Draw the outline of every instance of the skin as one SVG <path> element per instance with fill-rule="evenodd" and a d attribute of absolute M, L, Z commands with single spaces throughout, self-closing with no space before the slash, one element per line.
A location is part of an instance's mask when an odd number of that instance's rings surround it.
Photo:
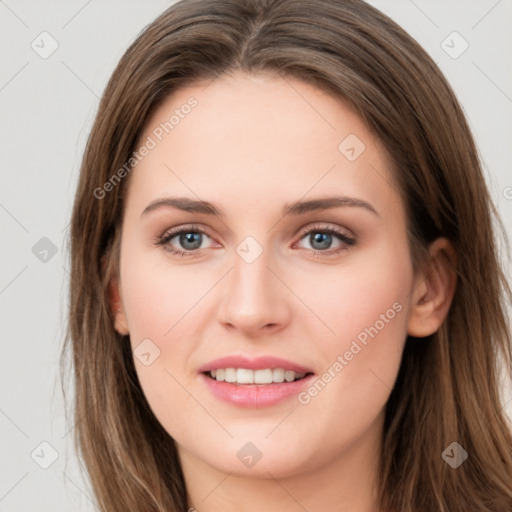
<path fill-rule="evenodd" d="M 421 338 L 436 331 L 447 315 L 456 280 L 446 261 L 454 261 L 453 250 L 444 238 L 430 246 L 433 265 L 413 272 L 403 203 L 396 187 L 385 150 L 356 113 L 343 102 L 297 79 L 237 73 L 175 91 L 156 111 L 147 124 L 141 142 L 193 95 L 199 103 L 135 168 L 131 173 L 122 226 L 119 279 L 111 282 L 112 307 L 116 310 L 115 327 L 120 334 L 129 334 L 133 349 L 148 337 L 161 353 L 148 367 L 135 358 L 136 369 L 147 400 L 159 421 L 176 442 L 192 506 L 200 511 L 319 510 L 377 511 L 376 483 L 385 406 L 395 381 L 407 333 Z M 279 404 L 261 409 L 242 408 L 219 401 L 207 389 L 198 374 L 199 366 L 224 355 L 275 355 L 309 367 L 320 377 L 350 347 L 353 340 L 397 302 L 402 308 L 326 386 L 305 405 L 293 397 Z M 180 258 L 154 242 L 170 228 L 196 223 L 207 232 L 196 255 Z M 283 204 L 333 195 L 356 197 L 370 203 L 378 214 L 356 205 L 282 217 Z M 163 207 L 141 216 L 148 203 L 172 195 L 210 201 L 224 211 L 224 218 Z M 307 233 L 319 222 L 357 240 L 351 247 L 334 237 L 326 250 Z M 262 254 L 249 265 L 235 250 L 247 236 L 252 236 L 262 248 Z M 337 147 L 351 133 L 365 143 L 365 151 L 352 162 Z M 245 467 L 236 454 L 249 441 L 263 454 L 255 466 Z M 182 251 L 188 250 L 177 236 L 167 245 Z M 324 252 L 342 247 L 341 253 L 328 256 Z"/>

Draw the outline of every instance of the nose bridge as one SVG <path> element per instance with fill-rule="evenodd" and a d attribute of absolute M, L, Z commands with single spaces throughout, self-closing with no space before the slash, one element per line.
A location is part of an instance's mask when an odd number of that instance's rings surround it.
<path fill-rule="evenodd" d="M 241 243 L 236 250 L 236 255 L 234 259 L 234 267 L 231 279 L 231 296 L 236 298 L 240 305 L 244 304 L 250 308 L 260 307 L 262 302 L 267 302 L 270 297 L 273 284 L 270 280 L 273 276 L 269 269 L 272 260 L 271 253 L 268 247 L 264 248 L 252 239 L 248 239 Z"/>
<path fill-rule="evenodd" d="M 221 321 L 229 323 L 242 329 L 253 330 L 270 325 L 282 324 L 285 320 L 287 309 L 285 291 L 271 269 L 276 264 L 270 249 L 260 244 L 252 237 L 247 237 L 236 249 L 236 254 L 233 255 L 233 269 L 227 281 L 227 288 L 221 312 Z"/>

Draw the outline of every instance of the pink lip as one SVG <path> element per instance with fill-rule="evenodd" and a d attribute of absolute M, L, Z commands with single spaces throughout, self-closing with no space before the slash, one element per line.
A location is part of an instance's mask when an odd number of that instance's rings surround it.
<path fill-rule="evenodd" d="M 234 384 L 216 380 L 203 373 L 199 376 L 205 383 L 210 392 L 219 399 L 232 405 L 249 408 L 260 408 L 272 406 L 284 401 L 297 394 L 311 384 L 314 375 L 312 374 L 296 381 L 262 385 L 250 384 Z"/>
<path fill-rule="evenodd" d="M 266 407 L 277 404 L 291 397 L 296 395 L 310 383 L 314 375 L 311 369 L 287 360 L 271 356 L 263 356 L 251 359 L 243 356 L 229 356 L 216 359 L 199 367 L 200 377 L 213 395 L 223 401 L 239 407 L 256 408 Z M 280 368 L 298 373 L 311 373 L 298 381 L 269 384 L 236 384 L 215 380 L 206 374 L 211 371 L 221 368 L 242 368 L 255 370 Z"/>
<path fill-rule="evenodd" d="M 312 373 L 312 370 L 287 360 L 271 356 L 262 356 L 252 359 L 242 356 L 228 356 L 222 358 L 216 359 L 200 367 L 198 371 L 202 373 L 221 368 L 242 368 L 255 370 L 271 368 L 270 369 L 280 368 L 298 373 Z"/>

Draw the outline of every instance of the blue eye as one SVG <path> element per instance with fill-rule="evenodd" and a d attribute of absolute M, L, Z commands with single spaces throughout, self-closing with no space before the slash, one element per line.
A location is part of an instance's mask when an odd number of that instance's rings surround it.
<path fill-rule="evenodd" d="M 163 235 L 156 240 L 156 245 L 162 246 L 173 255 L 184 257 L 188 257 L 196 255 L 201 248 L 204 237 L 210 238 L 204 230 L 195 224 L 166 231 Z M 312 247 L 310 250 L 316 255 L 328 256 L 340 253 L 347 250 L 356 244 L 356 240 L 348 235 L 330 227 L 321 226 L 315 226 L 302 234 L 299 240 L 309 237 L 308 240 Z M 331 245 L 337 240 L 339 245 L 332 250 Z M 171 243 L 175 238 L 177 242 Z M 177 245 L 183 249 L 176 248 Z"/>
<path fill-rule="evenodd" d="M 189 250 L 196 250 L 200 248 L 202 239 L 204 233 L 192 232 L 184 232 L 184 231 L 172 238 L 179 238 L 179 243 L 185 248 Z"/>
<path fill-rule="evenodd" d="M 302 235 L 301 240 L 306 238 L 312 247 L 312 250 L 315 255 L 330 255 L 337 254 L 356 244 L 356 240 L 346 234 L 329 227 L 323 226 L 316 226 Z M 335 240 L 338 240 L 339 246 L 333 249 L 331 247 Z"/>
<path fill-rule="evenodd" d="M 203 229 L 194 225 L 164 232 L 164 235 L 157 240 L 157 245 L 163 246 L 172 254 L 184 257 L 194 255 L 201 248 L 203 236 L 208 236 Z M 184 250 L 175 249 L 171 241 L 175 239 L 175 237 L 180 245 Z"/>
<path fill-rule="evenodd" d="M 332 243 L 333 239 L 333 235 L 329 233 L 322 233 L 318 232 L 313 235 L 309 235 L 309 240 L 313 243 L 320 243 L 321 245 L 320 250 L 324 249 L 328 249 Z"/>

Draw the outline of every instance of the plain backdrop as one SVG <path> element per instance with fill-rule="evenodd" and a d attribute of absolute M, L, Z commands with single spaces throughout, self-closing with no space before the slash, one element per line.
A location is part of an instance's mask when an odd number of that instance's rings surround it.
<path fill-rule="evenodd" d="M 0 0 L 0 173 L 1 272 L 0 276 L 1 352 L 0 443 L 1 449 L 0 512 L 98 511 L 87 479 L 83 478 L 72 445 L 73 424 L 66 423 L 59 380 L 59 354 L 65 320 L 67 287 L 69 274 L 65 242 L 81 156 L 104 87 L 119 58 L 139 32 L 173 2 L 161 0 L 109 0 L 27 1 Z M 512 0 L 373 0 L 369 2 L 391 16 L 422 44 L 447 76 L 463 106 L 479 146 L 493 199 L 511 237 L 512 229 L 512 30 Z M 504 408 L 512 415 L 512 394 L 504 385 Z"/>

